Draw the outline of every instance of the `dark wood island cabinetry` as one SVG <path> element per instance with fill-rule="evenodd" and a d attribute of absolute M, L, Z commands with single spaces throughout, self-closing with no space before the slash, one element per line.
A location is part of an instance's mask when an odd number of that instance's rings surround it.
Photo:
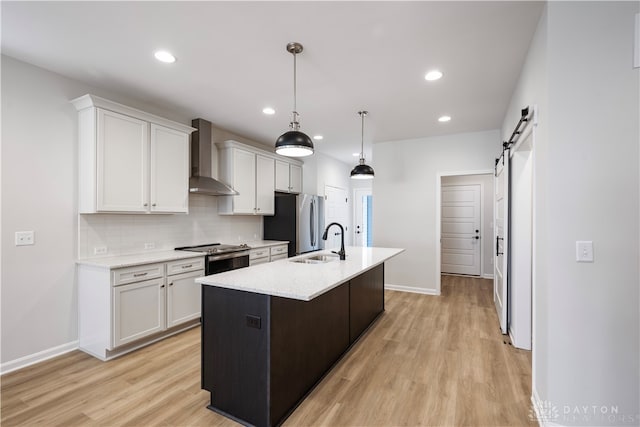
<path fill-rule="evenodd" d="M 211 393 L 210 409 L 248 425 L 272 426 L 281 424 L 338 360 L 384 310 L 384 264 L 381 263 L 308 301 L 215 286 L 202 285 L 202 388 Z"/>

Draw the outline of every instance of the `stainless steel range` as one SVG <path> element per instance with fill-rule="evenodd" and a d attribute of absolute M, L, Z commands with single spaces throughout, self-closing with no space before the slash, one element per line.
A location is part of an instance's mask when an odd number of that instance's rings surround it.
<path fill-rule="evenodd" d="M 197 252 L 206 254 L 205 259 L 205 275 L 210 275 L 249 266 L 249 248 L 247 244 L 235 245 L 229 245 L 217 243 L 193 246 L 174 248 L 177 250 Z"/>

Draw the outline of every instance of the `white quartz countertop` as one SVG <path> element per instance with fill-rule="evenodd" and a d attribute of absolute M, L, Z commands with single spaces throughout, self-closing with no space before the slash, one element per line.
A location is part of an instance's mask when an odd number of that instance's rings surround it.
<path fill-rule="evenodd" d="M 300 300 L 309 301 L 372 268 L 401 253 L 405 249 L 387 248 L 347 247 L 345 251 L 347 256 L 345 261 L 336 260 L 319 264 L 309 264 L 292 262 L 291 260 L 324 254 L 331 254 L 329 250 L 315 252 L 290 258 L 198 278 L 195 281 L 200 284 Z"/>
<path fill-rule="evenodd" d="M 250 241 L 245 243 L 252 249 L 262 248 L 267 247 L 282 245 L 284 245 L 289 243 L 288 241 L 268 240 L 260 240 L 256 241 Z"/>
<path fill-rule="evenodd" d="M 95 258 L 89 258 L 76 260 L 77 264 L 108 268 L 113 269 L 160 262 L 164 262 L 191 258 L 202 257 L 205 255 L 193 252 L 169 250 L 167 251 L 159 251 L 144 253 L 118 256 Z"/>

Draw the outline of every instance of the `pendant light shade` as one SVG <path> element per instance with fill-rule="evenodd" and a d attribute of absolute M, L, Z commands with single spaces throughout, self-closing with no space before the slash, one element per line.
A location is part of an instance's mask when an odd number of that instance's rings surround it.
<path fill-rule="evenodd" d="M 314 147 L 311 138 L 299 130 L 298 114 L 296 110 L 296 54 L 303 52 L 303 47 L 300 43 L 292 42 L 286 46 L 287 51 L 294 55 L 294 99 L 292 115 L 292 120 L 290 123 L 290 130 L 282 134 L 276 141 L 275 150 L 277 154 L 290 157 L 302 157 L 312 155 L 314 151 Z"/>
<path fill-rule="evenodd" d="M 361 127 L 362 131 L 361 136 L 361 150 L 360 155 L 359 164 L 354 167 L 350 174 L 352 179 L 374 179 L 374 172 L 373 168 L 365 163 L 364 152 L 363 145 L 364 147 L 364 119 L 368 112 L 366 111 L 359 111 L 358 113 L 361 117 Z"/>

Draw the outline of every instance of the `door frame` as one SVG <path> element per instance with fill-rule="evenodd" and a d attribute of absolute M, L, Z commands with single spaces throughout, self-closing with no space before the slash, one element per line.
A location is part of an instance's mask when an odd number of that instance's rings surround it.
<path fill-rule="evenodd" d="M 357 229 L 356 227 L 357 219 L 356 214 L 358 201 L 359 199 L 359 195 L 367 195 L 372 196 L 373 194 L 371 188 L 362 187 L 353 189 L 352 217 L 352 242 L 355 247 L 357 239 L 356 233 Z M 371 231 L 369 229 L 369 234 Z"/>
<path fill-rule="evenodd" d="M 442 177 L 451 176 L 478 175 L 493 174 L 493 169 L 482 169 L 480 170 L 454 171 L 448 172 L 438 172 L 436 175 L 436 218 L 435 222 L 436 228 L 435 238 L 436 244 L 435 252 L 436 258 L 435 264 L 436 264 L 434 281 L 435 279 L 436 286 L 436 295 L 441 295 L 441 212 L 441 199 Z M 481 194 L 481 209 L 483 209 L 483 196 L 485 189 L 482 189 Z M 481 271 L 482 273 L 483 258 L 481 249 Z"/>

